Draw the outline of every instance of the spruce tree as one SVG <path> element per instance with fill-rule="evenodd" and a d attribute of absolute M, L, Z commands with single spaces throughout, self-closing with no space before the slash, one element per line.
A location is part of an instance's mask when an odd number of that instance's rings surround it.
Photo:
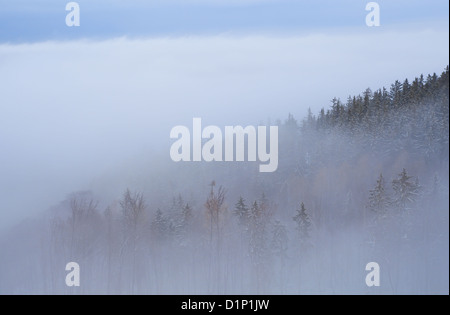
<path fill-rule="evenodd" d="M 170 230 L 170 224 L 166 218 L 164 216 L 161 210 L 159 208 L 156 213 L 155 217 L 152 223 L 152 228 L 156 234 L 157 239 L 160 241 L 164 241 L 169 238 Z"/>
<path fill-rule="evenodd" d="M 268 244 L 267 235 L 267 218 L 263 208 L 256 200 L 252 206 L 250 210 L 249 223 L 249 246 L 250 256 L 254 264 L 263 264 L 267 257 Z"/>
<path fill-rule="evenodd" d="M 180 216 L 181 218 L 176 233 L 179 238 L 181 242 L 183 242 L 187 235 L 191 226 L 193 215 L 191 206 L 187 203 L 186 205 L 182 207 Z"/>
<path fill-rule="evenodd" d="M 392 186 L 394 193 L 394 205 L 402 209 L 407 209 L 408 205 L 412 204 L 416 201 L 419 194 L 419 189 L 420 187 L 417 180 L 413 181 L 413 178 L 407 174 L 406 169 L 402 169 L 404 170 L 399 174 L 397 179 L 393 179 Z"/>
<path fill-rule="evenodd" d="M 380 215 L 386 213 L 388 207 L 390 202 L 389 197 L 385 189 L 385 182 L 384 178 L 382 174 L 380 174 L 375 187 L 374 189 L 370 190 L 369 201 L 369 209 L 376 213 Z"/>
<path fill-rule="evenodd" d="M 234 213 L 238 219 L 240 225 L 244 226 L 247 225 L 248 220 L 249 216 L 249 210 L 246 204 L 245 205 L 245 201 L 242 196 L 241 196 L 235 207 Z"/>
<path fill-rule="evenodd" d="M 306 214 L 306 209 L 304 203 L 302 202 L 299 209 L 296 210 L 297 214 L 293 218 L 297 225 L 296 228 L 298 232 L 301 242 L 306 242 L 309 237 L 309 233 L 311 225 L 311 222 L 307 213 Z"/>
<path fill-rule="evenodd" d="M 181 222 L 183 227 L 185 227 L 190 224 L 190 222 L 193 216 L 192 211 L 191 205 L 187 204 L 182 208 L 182 222 Z"/>

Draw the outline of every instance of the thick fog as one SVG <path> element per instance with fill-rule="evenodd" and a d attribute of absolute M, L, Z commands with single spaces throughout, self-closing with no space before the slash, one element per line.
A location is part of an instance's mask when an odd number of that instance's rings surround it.
<path fill-rule="evenodd" d="M 117 168 L 133 166 L 138 160 L 147 168 L 153 167 L 151 153 L 168 154 L 170 145 L 169 132 L 174 125 L 190 125 L 193 117 L 202 117 L 206 124 L 223 125 L 255 124 L 283 118 L 290 112 L 302 118 L 310 106 L 315 113 L 335 96 L 344 98 L 348 95 L 359 93 L 369 86 L 385 86 L 402 76 L 411 78 L 419 73 L 440 71 L 448 53 L 447 34 L 431 29 L 427 32 L 409 32 L 342 35 L 313 35 L 301 37 L 217 37 L 169 38 L 142 40 L 119 39 L 100 42 L 57 42 L 0 46 L 0 97 L 1 107 L 0 124 L 2 153 L 0 159 L 2 201 L 0 228 L 43 210 L 72 191 L 91 188 L 91 181 L 114 174 Z M 392 55 L 389 47 L 396 46 L 396 54 Z M 127 187 L 128 181 L 124 180 L 119 183 Z M 436 47 L 435 42 L 441 42 L 443 47 Z"/>
<path fill-rule="evenodd" d="M 389 87 L 395 81 L 435 72 L 441 73 L 448 57 L 448 33 L 431 30 L 418 33 L 404 32 L 366 35 L 315 35 L 300 37 L 207 37 L 61 42 L 0 46 L 0 160 L 2 205 L 0 209 L 0 293 L 89 293 L 278 294 L 288 293 L 425 294 L 448 293 L 448 97 L 446 117 L 441 117 L 442 90 L 434 90 L 436 97 L 422 96 L 420 106 L 401 108 L 381 120 L 379 134 L 362 123 L 353 129 L 336 124 L 328 129 L 320 125 L 320 108 L 330 109 L 332 97 L 346 98 L 371 88 Z M 192 117 L 201 117 L 206 125 L 277 125 L 280 130 L 279 168 L 275 173 L 261 174 L 256 163 L 174 163 L 169 157 L 171 128 L 179 124 L 192 128 Z M 378 289 L 365 286 L 365 265 L 373 260 L 381 266 L 382 285 Z M 65 265 L 72 260 L 81 265 L 81 287 L 70 288 L 65 285 Z M 382 172 L 387 201 L 382 210 L 375 212 L 371 195 Z M 401 202 L 395 184 L 404 168 L 411 193 Z M 314 123 L 308 124 L 308 108 L 312 109 Z M 298 212 L 303 201 L 306 212 Z M 239 197 L 246 200 L 238 206 Z"/>

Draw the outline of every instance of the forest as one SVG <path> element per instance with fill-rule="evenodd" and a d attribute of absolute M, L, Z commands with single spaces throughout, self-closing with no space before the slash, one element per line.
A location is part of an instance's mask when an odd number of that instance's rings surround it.
<path fill-rule="evenodd" d="M 0 235 L 0 293 L 67 294 L 419 294 L 449 294 L 449 70 L 447 65 L 442 74 L 421 75 L 413 80 L 395 81 L 389 88 L 369 89 L 344 101 L 336 97 L 317 114 L 309 110 L 301 120 L 291 114 L 284 120 L 275 121 L 279 131 L 279 158 L 277 172 L 262 174 L 254 163 L 173 163 L 166 151 L 152 167 L 143 169 L 135 179 L 112 177 L 96 184 L 94 189 L 75 191 L 38 217 L 29 219 Z M 381 266 L 381 286 L 367 287 L 365 265 L 376 261 Z M 81 270 L 81 286 L 66 287 L 67 262 L 78 262 Z"/>

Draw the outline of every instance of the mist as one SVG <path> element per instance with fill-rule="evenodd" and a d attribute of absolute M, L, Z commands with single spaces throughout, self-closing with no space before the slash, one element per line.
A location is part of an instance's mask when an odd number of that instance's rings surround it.
<path fill-rule="evenodd" d="M 126 168 L 137 163 L 152 167 L 152 154 L 165 155 L 171 144 L 168 134 L 174 125 L 190 125 L 193 117 L 202 117 L 206 124 L 221 125 L 243 125 L 264 123 L 282 118 L 289 112 L 299 117 L 306 115 L 308 107 L 316 112 L 335 96 L 344 98 L 349 94 L 356 94 L 370 86 L 384 86 L 403 76 L 411 77 L 422 72 L 440 70 L 448 48 L 447 35 L 430 27 L 429 31 L 414 32 L 404 31 L 346 35 L 309 35 L 293 37 L 233 36 L 162 38 L 131 40 L 125 38 L 101 41 L 49 42 L 44 43 L 0 46 L 0 77 L 2 113 L 0 117 L 2 154 L 0 188 L 4 191 L 0 228 L 44 210 L 69 193 L 81 189 L 90 189 L 92 182 L 111 175 L 118 168 Z M 400 42 L 396 55 L 392 55 L 387 48 Z M 436 47 L 435 42 L 441 43 L 442 47 Z M 22 198 L 25 191 L 28 197 Z"/>
<path fill-rule="evenodd" d="M 448 31 L 437 31 L 431 27 L 427 30 L 387 32 L 291 36 L 233 36 L 229 35 L 130 39 L 126 37 L 101 41 L 86 40 L 0 46 L 0 148 L 0 188 L 2 192 L 0 231 L 0 293 L 87 294 L 317 294 L 448 294 L 448 67 L 442 75 L 417 78 L 420 74 L 441 73 L 448 59 Z M 259 173 L 257 163 L 174 163 L 170 158 L 170 130 L 177 125 L 191 126 L 193 117 L 201 117 L 204 125 L 277 125 L 280 131 L 279 167 L 275 173 Z M 382 286 L 370 289 L 364 281 L 366 264 L 375 261 L 382 267 Z M 81 287 L 66 287 L 66 264 L 70 261 L 80 263 L 83 281 Z M 400 182 L 410 189 L 407 195 L 398 192 Z M 406 78 L 415 84 L 395 82 Z"/>

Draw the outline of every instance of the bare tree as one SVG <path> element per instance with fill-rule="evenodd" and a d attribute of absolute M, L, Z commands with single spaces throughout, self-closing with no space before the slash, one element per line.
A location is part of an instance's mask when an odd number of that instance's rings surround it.
<path fill-rule="evenodd" d="M 215 185 L 216 185 L 214 180 L 211 184 L 211 190 L 206 202 L 205 205 L 210 222 L 210 239 L 212 244 L 214 229 L 217 234 L 217 241 L 219 242 L 220 237 L 221 223 L 221 218 L 226 210 L 224 206 L 223 208 L 226 193 L 225 189 L 221 186 L 219 188 L 216 194 L 214 190 Z"/>
<path fill-rule="evenodd" d="M 211 251 L 213 248 L 213 243 L 214 235 L 216 235 L 216 242 L 215 246 L 216 252 L 216 268 L 215 272 L 217 289 L 221 287 L 221 283 L 220 279 L 221 273 L 220 269 L 221 257 L 220 258 L 221 250 L 221 245 L 222 237 L 221 233 L 223 222 L 222 218 L 223 218 L 226 212 L 226 208 L 224 204 L 226 192 L 222 186 L 220 186 L 216 194 L 214 188 L 216 184 L 214 180 L 211 184 L 211 190 L 209 195 L 205 203 L 206 213 L 209 219 L 210 229 L 210 241 Z M 212 272 L 212 254 L 210 257 L 210 272 Z"/>
<path fill-rule="evenodd" d="M 97 229 L 95 227 L 99 219 L 97 210 L 98 202 L 94 200 L 90 194 L 84 193 L 75 193 L 70 200 L 70 207 L 71 215 L 68 220 L 71 234 L 70 237 L 70 254 L 71 258 L 76 258 L 81 260 L 87 257 L 92 251 L 95 246 L 95 242 L 98 237 Z"/>
<path fill-rule="evenodd" d="M 145 214 L 146 204 L 142 193 L 131 193 L 129 189 L 124 192 L 123 199 L 119 202 L 122 209 L 122 215 L 124 227 L 124 241 L 122 249 L 122 254 L 124 248 L 130 248 L 132 252 L 132 277 L 131 290 L 133 294 L 136 288 L 137 278 L 137 257 L 139 249 L 139 243 L 140 239 L 143 234 L 143 228 L 145 225 Z"/>

